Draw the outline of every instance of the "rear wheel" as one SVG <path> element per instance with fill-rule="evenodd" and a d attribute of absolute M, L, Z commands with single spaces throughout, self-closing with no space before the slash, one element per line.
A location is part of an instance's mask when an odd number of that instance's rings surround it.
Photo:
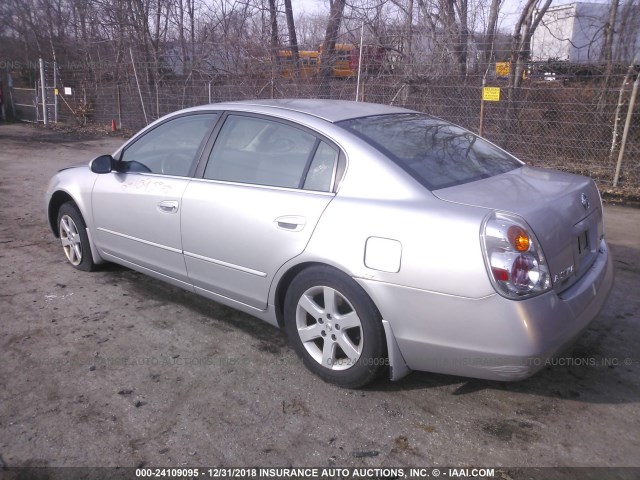
<path fill-rule="evenodd" d="M 369 297 L 355 281 L 345 274 L 329 267 L 313 267 L 303 271 L 294 278 L 285 298 L 285 327 L 291 343 L 308 368 L 328 382 L 350 388 L 361 387 L 373 381 L 388 365 L 384 332 L 379 312 Z"/>
<path fill-rule="evenodd" d="M 59 235 L 63 250 L 68 261 L 74 268 L 85 271 L 91 271 L 95 269 L 96 265 L 93 261 L 88 237 L 84 220 L 75 203 L 71 202 L 67 202 L 62 205 L 58 212 L 58 221 Z"/>

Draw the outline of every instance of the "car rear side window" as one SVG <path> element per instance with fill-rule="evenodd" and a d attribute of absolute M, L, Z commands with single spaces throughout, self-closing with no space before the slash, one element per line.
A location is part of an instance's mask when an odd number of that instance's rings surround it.
<path fill-rule="evenodd" d="M 330 190 L 338 155 L 336 150 L 320 140 L 314 135 L 298 128 L 282 123 L 261 118 L 239 115 L 229 115 L 221 129 L 210 155 L 203 177 L 207 179 L 261 185 L 323 191 Z"/>
<path fill-rule="evenodd" d="M 338 150 L 324 142 L 320 142 L 310 165 L 303 184 L 304 190 L 324 191 L 326 192 L 331 190 L 332 182 L 334 175 L 334 171 L 337 165 L 339 153 Z"/>
<path fill-rule="evenodd" d="M 504 173 L 523 165 L 517 159 L 480 137 L 462 128 L 436 118 L 421 114 L 393 114 L 359 118 L 340 122 L 339 125 L 359 136 L 386 155 L 430 190 L 434 190 L 462 184 Z"/>

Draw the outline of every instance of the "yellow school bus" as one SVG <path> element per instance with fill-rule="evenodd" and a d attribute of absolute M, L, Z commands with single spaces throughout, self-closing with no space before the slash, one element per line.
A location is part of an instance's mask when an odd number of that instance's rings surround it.
<path fill-rule="evenodd" d="M 353 76 L 357 74 L 358 51 L 356 46 L 352 44 L 335 44 L 335 58 L 332 75 L 338 78 L 344 78 Z M 317 52 L 321 55 L 324 47 L 321 44 Z"/>
<path fill-rule="evenodd" d="M 335 58 L 331 76 L 338 78 L 345 78 L 357 76 L 360 53 L 359 46 L 352 44 L 335 44 Z M 317 51 L 305 50 L 299 52 L 300 68 L 300 78 L 309 78 L 318 74 L 320 66 L 322 50 L 322 44 Z M 367 45 L 362 48 L 363 72 L 376 73 L 382 69 L 384 58 L 384 50 L 378 46 Z M 293 52 L 289 49 L 282 49 L 277 52 L 277 59 L 280 75 L 285 78 L 294 78 Z"/>
<path fill-rule="evenodd" d="M 332 74 L 338 78 L 347 78 L 357 75 L 360 58 L 360 46 L 353 44 L 335 44 L 335 51 L 336 56 Z M 376 73 L 382 70 L 385 53 L 383 48 L 373 45 L 362 45 L 362 72 Z M 322 54 L 322 44 L 319 48 L 319 53 Z"/>
<path fill-rule="evenodd" d="M 300 71 L 300 76 L 303 78 L 308 78 L 317 74 L 319 67 L 319 51 L 299 51 Z M 291 50 L 283 50 L 278 50 L 278 59 L 280 66 L 281 75 L 286 78 L 293 78 L 295 69 L 293 59 L 293 54 Z"/>

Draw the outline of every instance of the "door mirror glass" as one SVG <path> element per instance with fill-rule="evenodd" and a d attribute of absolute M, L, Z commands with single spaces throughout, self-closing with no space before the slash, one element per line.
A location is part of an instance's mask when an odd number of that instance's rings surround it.
<path fill-rule="evenodd" d="M 90 164 L 90 168 L 93 173 L 101 174 L 110 173 L 113 169 L 115 161 L 111 155 L 101 155 L 92 160 Z"/>

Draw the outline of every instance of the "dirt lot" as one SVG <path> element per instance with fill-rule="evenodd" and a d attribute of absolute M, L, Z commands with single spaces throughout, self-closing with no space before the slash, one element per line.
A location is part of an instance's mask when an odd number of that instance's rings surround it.
<path fill-rule="evenodd" d="M 3 203 L 0 212 L 0 263 L 3 280 L 0 290 L 0 466 L 325 466 L 640 466 L 640 209 L 606 206 L 606 230 L 615 257 L 616 285 L 604 311 L 559 365 L 550 368 L 523 382 L 505 384 L 415 372 L 400 382 L 381 381 L 361 391 L 342 390 L 324 383 L 304 369 L 280 331 L 248 316 L 121 267 L 110 266 L 96 273 L 78 272 L 66 264 L 61 248 L 47 228 L 42 197 L 49 178 L 60 167 L 114 151 L 122 140 L 106 137 L 82 140 L 24 125 L 0 125 L 0 188 Z"/>

